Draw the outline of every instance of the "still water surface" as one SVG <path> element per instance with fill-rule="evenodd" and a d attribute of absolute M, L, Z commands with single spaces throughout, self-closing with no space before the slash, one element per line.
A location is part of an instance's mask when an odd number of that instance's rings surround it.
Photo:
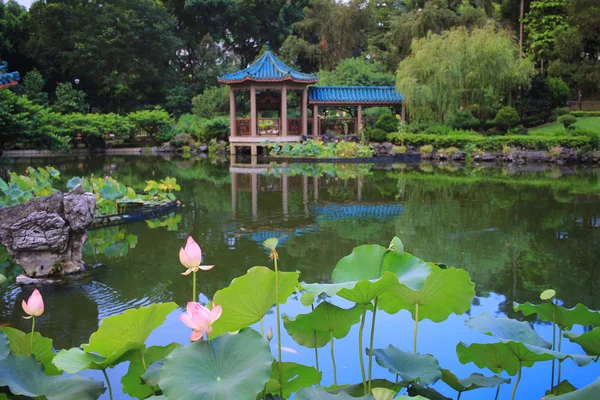
<path fill-rule="evenodd" d="M 592 308 L 600 309 L 598 258 L 600 254 L 600 171 L 586 168 L 546 167 L 527 168 L 519 167 L 494 168 L 420 165 L 343 165 L 321 164 L 294 165 L 286 169 L 230 167 L 229 159 L 162 159 L 154 156 L 14 160 L 9 168 L 21 173 L 28 165 L 41 166 L 50 164 L 59 169 L 65 183 L 71 176 L 110 175 L 141 191 L 146 180 L 175 176 L 183 189 L 177 196 L 185 204 L 178 212 L 159 221 L 142 221 L 128 225 L 91 231 L 85 257 L 86 263 L 103 265 L 87 272 L 83 278 L 58 286 L 41 288 L 46 304 L 46 313 L 35 322 L 42 334 L 53 338 L 56 349 L 81 345 L 96 330 L 101 319 L 133 307 L 172 300 L 183 307 L 191 294 L 191 280 L 180 275 L 184 270 L 178 260 L 178 251 L 190 234 L 202 245 L 205 263 L 217 265 L 210 271 L 198 274 L 202 302 L 212 297 L 214 293 L 253 266 L 269 264 L 262 242 L 269 237 L 284 237 L 279 250 L 282 270 L 298 270 L 305 282 L 327 282 L 337 261 L 358 245 L 376 243 L 386 246 L 395 234 L 403 240 L 407 251 L 427 261 L 441 262 L 468 270 L 477 288 L 470 315 L 487 314 L 523 318 L 512 311 L 512 302 L 536 301 L 541 291 L 552 287 L 568 307 L 581 302 Z M 469 315 L 452 316 L 440 325 L 424 320 L 419 326 L 419 352 L 434 354 L 443 366 L 462 378 L 479 371 L 475 365 L 460 365 L 455 352 L 456 343 L 491 342 L 491 338 L 468 329 L 464 324 Z M 413 322 L 408 311 L 392 316 L 378 312 L 375 349 L 392 345 L 411 351 Z M 361 381 L 357 350 L 357 325 L 346 338 L 336 343 L 338 382 L 350 384 Z M 33 289 L 11 285 L 0 296 L 0 321 L 27 331 L 29 323 L 21 318 L 20 303 Z M 550 383 L 550 362 L 525 368 L 517 399 L 540 399 Z M 170 315 L 165 324 L 151 335 L 148 345 L 164 345 L 174 341 L 186 343 L 190 331 L 178 321 L 179 309 Z M 579 368 L 568 359 L 563 365 L 562 376 L 578 387 L 590 384 L 600 373 L 599 364 Z M 284 360 L 314 365 L 314 351 L 300 347 L 286 334 L 282 339 Z M 324 386 L 334 383 L 328 346 L 319 351 Z M 119 399 L 124 399 L 118 380 L 126 371 L 126 364 L 108 371 Z M 293 315 L 310 311 L 293 297 L 283 307 L 283 313 Z M 495 389 L 465 392 L 460 399 L 494 399 Z M 551 326 L 530 319 L 537 331 L 551 341 Z M 448 397 L 456 398 L 456 392 L 440 382 L 434 386 Z M 564 339 L 563 352 L 582 353 L 582 349 Z M 374 376 L 394 380 L 387 371 L 375 365 Z M 499 398 L 509 399 L 512 386 L 504 385 Z M 274 312 L 265 318 L 266 327 L 275 326 Z M 16 271 L 9 268 L 3 272 L 13 277 Z"/>

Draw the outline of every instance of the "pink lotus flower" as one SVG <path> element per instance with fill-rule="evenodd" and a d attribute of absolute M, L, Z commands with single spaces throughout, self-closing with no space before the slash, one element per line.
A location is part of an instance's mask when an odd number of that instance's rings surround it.
<path fill-rule="evenodd" d="M 208 270 L 212 269 L 215 265 L 205 266 L 199 265 L 202 261 L 202 251 L 200 247 L 194 240 L 190 235 L 187 240 L 185 248 L 181 248 L 179 254 L 180 261 L 187 270 L 181 275 L 188 275 L 192 272 L 196 272 L 200 269 L 204 270 Z"/>
<path fill-rule="evenodd" d="M 35 289 L 27 301 L 23 300 L 22 303 L 22 307 L 24 312 L 29 315 L 22 318 L 29 319 L 33 317 L 38 317 L 42 315 L 44 311 L 44 304 L 43 299 L 39 291 Z"/>
<path fill-rule="evenodd" d="M 213 304 L 212 311 L 196 302 L 187 302 L 186 313 L 180 315 L 180 320 L 187 326 L 193 330 L 190 339 L 192 341 L 197 341 L 202 339 L 204 333 L 209 334 L 212 332 L 212 324 L 219 319 L 222 313 L 222 306 Z"/>

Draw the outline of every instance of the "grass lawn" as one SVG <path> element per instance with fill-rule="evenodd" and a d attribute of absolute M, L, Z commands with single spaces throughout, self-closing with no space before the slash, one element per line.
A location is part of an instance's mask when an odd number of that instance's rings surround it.
<path fill-rule="evenodd" d="M 600 136 L 600 117 L 584 117 L 578 118 L 574 126 L 578 127 L 594 132 Z M 537 134 L 542 135 L 556 133 L 555 130 L 562 133 L 566 132 L 563 125 L 557 121 L 553 123 L 529 129 L 529 134 L 533 135 Z"/>

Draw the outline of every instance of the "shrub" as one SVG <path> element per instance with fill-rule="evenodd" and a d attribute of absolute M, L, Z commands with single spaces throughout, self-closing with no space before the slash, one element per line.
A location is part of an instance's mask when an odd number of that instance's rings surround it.
<path fill-rule="evenodd" d="M 175 130 L 173 125 L 168 125 L 160 129 L 159 133 L 156 137 L 156 140 L 162 143 L 168 142 L 172 140 L 175 136 L 176 135 Z"/>
<path fill-rule="evenodd" d="M 448 121 L 448 125 L 454 129 L 463 130 L 474 130 L 478 129 L 480 125 L 480 121 L 474 117 L 470 111 L 458 111 L 450 116 Z"/>
<path fill-rule="evenodd" d="M 128 119 L 134 127 L 134 135 L 140 135 L 144 133 L 153 138 L 159 133 L 162 128 L 173 123 L 173 121 L 169 114 L 163 109 L 159 107 L 152 110 L 143 110 L 132 112 L 127 115 Z"/>
<path fill-rule="evenodd" d="M 598 148 L 598 136 L 594 136 L 566 134 L 559 136 L 510 135 L 502 136 L 464 135 L 449 135 L 445 136 L 426 134 L 400 134 L 396 133 L 388 136 L 390 140 L 394 144 L 399 145 L 403 143 L 408 146 L 418 146 L 432 145 L 436 148 L 456 147 L 460 149 L 466 149 L 470 146 L 485 151 L 502 151 L 503 146 L 507 146 L 532 150 L 546 150 L 553 146 L 559 146 L 572 149 L 589 146 L 594 148 Z"/>
<path fill-rule="evenodd" d="M 387 139 L 388 132 L 385 131 L 381 129 L 375 128 L 370 127 L 365 130 L 364 134 L 366 139 L 367 139 L 371 142 L 379 142 L 377 143 L 385 142 Z"/>
<path fill-rule="evenodd" d="M 204 126 L 204 140 L 210 140 L 214 139 L 219 140 L 225 140 L 228 138 L 230 130 L 230 122 L 228 118 L 216 118 L 206 122 Z"/>
<path fill-rule="evenodd" d="M 189 154 L 191 150 L 191 147 L 188 145 L 184 145 L 186 146 L 182 146 L 182 150 L 184 154 Z"/>
<path fill-rule="evenodd" d="M 459 149 L 455 147 L 452 146 L 445 149 L 445 153 L 450 156 L 454 154 L 459 151 Z"/>
<path fill-rule="evenodd" d="M 557 117 L 571 113 L 567 107 L 562 107 L 560 108 L 556 108 L 552 110 L 552 116 L 553 114 L 556 118 Z"/>
<path fill-rule="evenodd" d="M 558 117 L 557 121 L 562 124 L 566 128 L 564 129 L 568 130 L 570 126 L 577 122 L 577 118 L 572 115 L 568 114 L 567 115 L 563 115 L 559 117 Z"/>
<path fill-rule="evenodd" d="M 378 129 L 386 133 L 394 132 L 398 130 L 399 122 L 397 118 L 393 115 L 389 114 L 382 114 L 374 124 L 375 129 Z"/>
<path fill-rule="evenodd" d="M 550 100 L 553 108 L 559 107 L 563 107 L 566 103 L 568 96 L 569 92 L 569 88 L 567 84 L 559 77 L 548 77 L 544 79 L 549 90 Z"/>
<path fill-rule="evenodd" d="M 511 135 L 525 135 L 529 132 L 528 131 L 523 125 L 519 125 L 515 127 L 510 129 L 509 128 L 508 134 Z"/>
<path fill-rule="evenodd" d="M 571 114 L 572 115 L 576 117 L 600 117 L 600 111 L 572 111 Z"/>
<path fill-rule="evenodd" d="M 407 151 L 407 147 L 405 146 L 394 146 L 393 148 L 396 154 L 405 154 Z"/>
<path fill-rule="evenodd" d="M 428 145 L 425 145 L 420 148 L 420 152 L 425 154 L 429 154 L 433 152 L 433 146 L 430 144 L 426 144 Z"/>
<path fill-rule="evenodd" d="M 559 157 L 563 149 L 559 146 L 552 146 L 551 148 L 550 146 L 549 153 L 554 157 Z"/>
<path fill-rule="evenodd" d="M 227 112 L 229 108 L 229 88 L 226 86 L 221 86 L 219 87 L 212 87 L 207 89 L 201 94 L 192 99 L 193 108 L 192 111 L 195 115 L 206 118 L 211 118 L 217 115 Z"/>
<path fill-rule="evenodd" d="M 511 128 L 515 126 L 519 123 L 520 119 L 518 114 L 516 110 L 511 107 L 507 106 L 500 109 L 497 113 L 494 119 L 494 126 L 503 132 L 507 132 Z"/>
<path fill-rule="evenodd" d="M 180 148 L 184 146 L 188 146 L 193 145 L 194 141 L 191 135 L 184 133 L 179 133 L 172 139 L 170 143 L 173 147 Z"/>

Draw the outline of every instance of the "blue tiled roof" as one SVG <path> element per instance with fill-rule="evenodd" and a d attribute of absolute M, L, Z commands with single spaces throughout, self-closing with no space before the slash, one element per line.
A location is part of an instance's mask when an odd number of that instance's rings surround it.
<path fill-rule="evenodd" d="M 397 92 L 395 86 L 314 86 L 309 88 L 309 103 L 316 104 L 397 104 L 403 102 L 403 95 Z"/>
<path fill-rule="evenodd" d="M 3 87 L 14 85 L 20 80 L 20 76 L 18 72 L 6 72 L 8 66 L 6 62 L 2 62 L 1 64 L 0 62 L 0 88 Z"/>
<path fill-rule="evenodd" d="M 293 69 L 277 58 L 268 46 L 267 51 L 256 61 L 248 67 L 242 70 L 219 77 L 218 82 L 227 84 L 243 82 L 244 81 L 271 82 L 280 82 L 288 80 L 297 82 L 308 83 L 316 83 L 319 78 L 315 75 L 302 73 Z"/>

